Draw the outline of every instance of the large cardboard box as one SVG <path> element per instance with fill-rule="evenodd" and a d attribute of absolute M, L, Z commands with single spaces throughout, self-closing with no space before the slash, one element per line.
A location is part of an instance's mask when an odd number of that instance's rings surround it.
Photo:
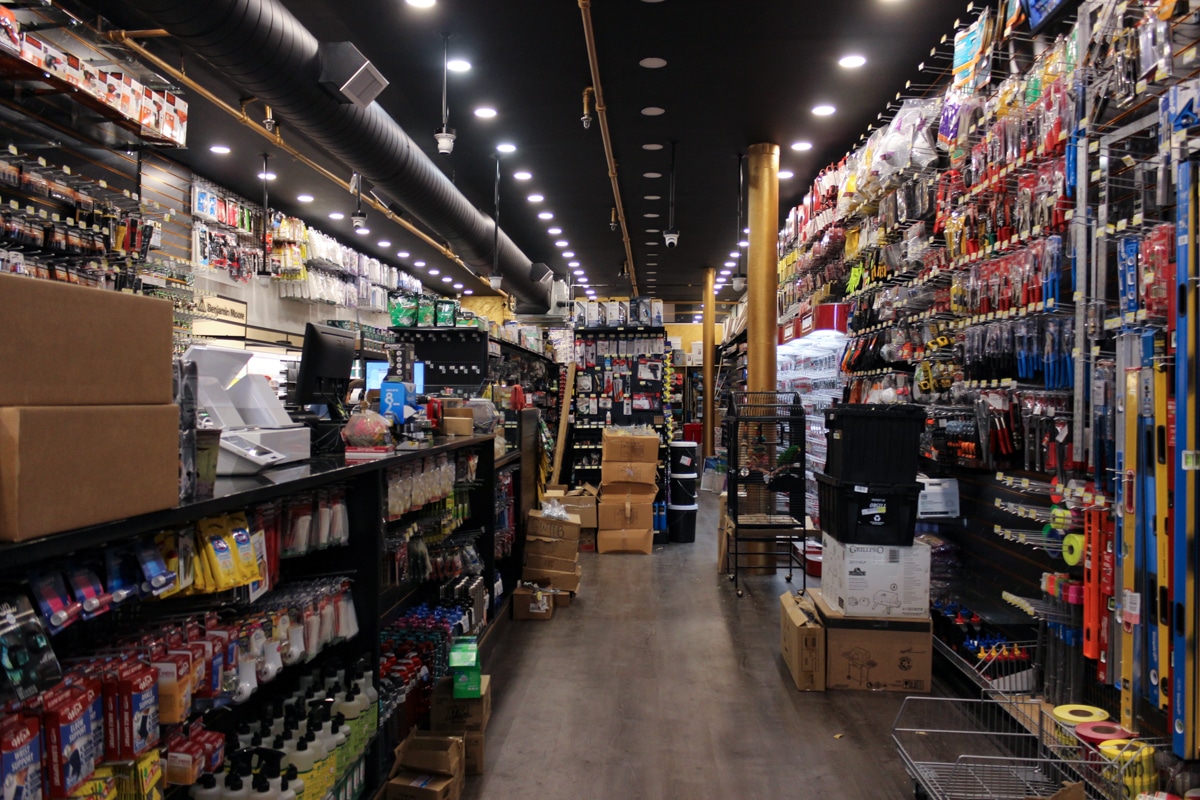
<path fill-rule="evenodd" d="M 866 690 L 923 693 L 931 690 L 932 658 L 932 642 L 931 623 L 929 619 L 882 617 L 850 617 L 831 607 L 821 590 L 809 590 L 826 636 L 826 690 Z"/>
<path fill-rule="evenodd" d="M 654 506 L 652 501 L 644 502 L 629 502 L 619 500 L 602 502 L 598 508 L 599 530 L 648 529 L 653 528 Z"/>
<path fill-rule="evenodd" d="M 597 528 L 597 518 L 596 513 L 598 489 L 590 484 L 586 484 L 573 490 L 568 490 L 565 486 L 557 485 L 548 485 L 542 503 L 552 500 L 556 501 L 564 506 L 568 512 L 579 516 L 583 528 Z"/>
<path fill-rule="evenodd" d="M 536 569 L 547 570 L 562 572 L 574 572 L 577 565 L 577 552 L 572 558 L 565 558 L 533 554 L 527 554 L 525 566 Z"/>
<path fill-rule="evenodd" d="M 485 763 L 485 731 L 469 732 L 464 733 L 465 749 L 465 773 L 469 775 L 483 775 Z"/>
<path fill-rule="evenodd" d="M 931 548 L 921 543 L 910 547 L 841 543 L 826 533 L 823 538 L 822 592 L 830 604 L 849 616 L 881 616 L 925 618 L 929 616 Z"/>
<path fill-rule="evenodd" d="M 541 510 L 530 510 L 527 519 L 526 532 L 528 537 L 550 540 L 567 540 L 577 544 L 582 526 L 578 516 L 568 514 L 568 520 L 560 520 L 545 516 Z"/>
<path fill-rule="evenodd" d="M 413 732 L 397 749 L 397 763 L 403 768 L 413 772 L 420 772 L 455 777 L 464 774 L 465 743 L 462 736 L 449 736 L 418 732 Z"/>
<path fill-rule="evenodd" d="M 463 781 L 462 777 L 452 777 L 402 770 L 386 784 L 385 800 L 457 800 L 461 795 Z"/>
<path fill-rule="evenodd" d="M 442 677 L 434 687 L 431 704 L 430 719 L 430 726 L 434 732 L 448 732 L 481 731 L 485 730 L 491 713 L 492 699 L 490 689 L 490 675 L 483 675 L 481 683 L 482 697 L 475 699 L 457 699 L 453 697 L 453 680 L 448 677 Z"/>
<path fill-rule="evenodd" d="M 639 462 L 656 464 L 659 459 L 660 440 L 658 436 L 653 434 L 629 435 L 606 429 L 602 436 L 602 462 L 614 461 L 621 462 Z"/>
<path fill-rule="evenodd" d="M 559 540 L 552 540 L 536 538 L 531 538 L 526 540 L 525 550 L 527 557 L 536 555 L 559 559 L 566 559 L 577 558 L 579 550 L 577 543 L 569 539 Z"/>
<path fill-rule="evenodd" d="M 167 300 L 13 276 L 0 276 L 0 393 L 0 406 L 65 406 L 165 405 L 172 402 L 173 308 Z"/>
<path fill-rule="evenodd" d="M 581 581 L 582 567 L 577 566 L 571 571 L 563 571 L 543 569 L 527 566 L 523 570 L 522 579 L 529 582 L 544 583 L 548 582 L 551 587 L 566 592 L 577 592 Z"/>
<path fill-rule="evenodd" d="M 650 555 L 653 551 L 653 531 L 649 529 L 643 530 L 600 530 L 597 534 L 597 551 L 602 554 L 609 553 L 633 553 Z"/>
<path fill-rule="evenodd" d="M 179 409 L 173 405 L 142 406 L 42 407 L 0 407 L 0 541 L 14 542 L 174 507 L 179 497 Z M 70 383 L 70 375 L 63 375 L 63 385 Z"/>
<path fill-rule="evenodd" d="M 513 620 L 537 620 L 546 621 L 552 619 L 557 605 L 554 600 L 554 595 L 526 586 L 519 586 L 513 593 Z"/>
<path fill-rule="evenodd" d="M 622 483 L 655 485 L 657 481 L 658 469 L 658 464 L 654 462 L 617 461 L 606 459 L 601 464 L 602 484 Z"/>
<path fill-rule="evenodd" d="M 788 592 L 781 595 L 781 652 L 797 689 L 804 691 L 824 691 L 826 662 L 825 643 L 825 633 L 811 599 Z"/>

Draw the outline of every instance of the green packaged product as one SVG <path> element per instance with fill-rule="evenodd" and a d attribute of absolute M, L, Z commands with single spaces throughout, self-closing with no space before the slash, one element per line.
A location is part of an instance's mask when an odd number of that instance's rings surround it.
<path fill-rule="evenodd" d="M 417 321 L 418 307 L 417 297 L 408 293 L 398 293 L 391 296 L 389 304 L 392 325 L 398 327 L 414 327 Z"/>
<path fill-rule="evenodd" d="M 436 302 L 436 327 L 454 327 L 457 308 L 458 304 L 456 300 L 448 299 L 438 299 Z"/>
<path fill-rule="evenodd" d="M 418 298 L 417 313 L 417 319 L 416 323 L 417 327 L 434 327 L 436 314 L 435 305 L 435 300 L 431 297 L 422 295 Z"/>

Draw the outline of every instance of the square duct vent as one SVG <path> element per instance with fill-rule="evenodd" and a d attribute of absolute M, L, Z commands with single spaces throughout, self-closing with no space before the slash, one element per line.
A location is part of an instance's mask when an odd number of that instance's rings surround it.
<path fill-rule="evenodd" d="M 321 75 L 319 81 L 343 103 L 351 103 L 361 107 L 369 106 L 389 83 L 381 74 L 351 42 L 322 43 L 320 47 Z"/>

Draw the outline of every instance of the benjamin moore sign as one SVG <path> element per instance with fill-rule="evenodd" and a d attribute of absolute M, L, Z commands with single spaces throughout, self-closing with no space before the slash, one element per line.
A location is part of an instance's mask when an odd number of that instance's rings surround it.
<path fill-rule="evenodd" d="M 208 296 L 197 299 L 196 311 L 202 317 L 195 320 L 193 327 L 196 335 L 205 336 L 246 338 L 247 306 L 245 302 L 217 296 Z"/>

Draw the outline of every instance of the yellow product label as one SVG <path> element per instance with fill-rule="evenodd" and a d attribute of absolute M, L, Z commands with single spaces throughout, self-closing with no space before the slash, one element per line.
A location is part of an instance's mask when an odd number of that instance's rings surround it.
<path fill-rule="evenodd" d="M 249 526 L 244 512 L 236 512 L 228 516 L 229 539 L 239 577 L 239 585 L 246 585 L 261 580 L 261 577 L 250 536 Z"/>
<path fill-rule="evenodd" d="M 207 563 L 209 574 L 212 580 L 210 591 L 227 591 L 239 585 L 239 573 L 224 516 L 202 520 L 200 524 L 202 551 Z"/>

